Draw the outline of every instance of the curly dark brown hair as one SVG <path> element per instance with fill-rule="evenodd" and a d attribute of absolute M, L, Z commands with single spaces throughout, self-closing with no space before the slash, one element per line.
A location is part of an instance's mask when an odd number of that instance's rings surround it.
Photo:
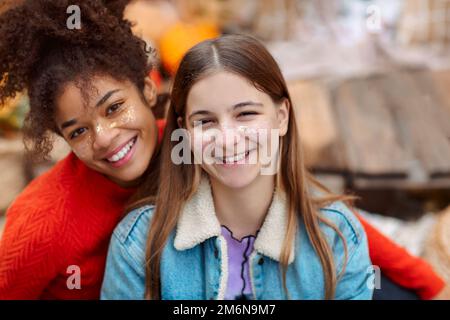
<path fill-rule="evenodd" d="M 131 23 L 123 17 L 124 8 L 129 1 L 121 0 L 24 0 L 4 11 L 0 16 L 0 105 L 17 94 L 26 90 L 30 99 L 30 111 L 25 120 L 24 129 L 24 142 L 29 155 L 36 159 L 45 159 L 52 148 L 54 133 L 60 134 L 54 120 L 55 102 L 66 83 L 73 82 L 84 87 L 95 74 L 107 75 L 119 80 L 130 80 L 142 93 L 145 78 L 151 69 L 147 55 L 153 52 L 147 49 L 144 41 L 132 34 Z M 81 11 L 81 29 L 69 29 L 66 24 L 69 16 L 66 9 L 71 5 L 78 5 Z"/>

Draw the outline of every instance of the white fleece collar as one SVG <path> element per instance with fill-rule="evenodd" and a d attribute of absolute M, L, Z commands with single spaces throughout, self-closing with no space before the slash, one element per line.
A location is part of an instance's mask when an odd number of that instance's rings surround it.
<path fill-rule="evenodd" d="M 185 205 L 181 213 L 177 226 L 176 235 L 174 241 L 175 248 L 180 251 L 192 248 L 206 240 L 212 237 L 221 235 L 221 226 L 216 216 L 210 183 L 207 177 L 203 176 L 196 193 Z M 286 204 L 285 195 L 278 190 L 274 195 L 272 202 L 264 222 L 258 233 L 254 243 L 254 249 L 260 253 L 273 259 L 279 262 L 287 226 L 288 209 Z M 293 240 L 291 247 L 291 251 L 289 259 L 289 265 L 294 260 L 295 256 L 294 244 Z"/>

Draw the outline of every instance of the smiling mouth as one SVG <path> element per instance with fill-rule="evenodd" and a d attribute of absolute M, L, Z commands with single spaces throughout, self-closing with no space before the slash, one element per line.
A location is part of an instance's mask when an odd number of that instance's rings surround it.
<path fill-rule="evenodd" d="M 215 158 L 218 164 L 234 164 L 239 162 L 243 160 L 249 156 L 250 152 L 254 151 L 253 150 L 249 150 L 247 151 L 233 156 L 227 157 L 217 157 Z"/>
<path fill-rule="evenodd" d="M 107 162 L 111 163 L 115 163 L 121 160 L 127 156 L 136 142 L 137 138 L 137 136 L 132 139 L 123 147 L 116 153 L 110 157 L 105 159 Z"/>

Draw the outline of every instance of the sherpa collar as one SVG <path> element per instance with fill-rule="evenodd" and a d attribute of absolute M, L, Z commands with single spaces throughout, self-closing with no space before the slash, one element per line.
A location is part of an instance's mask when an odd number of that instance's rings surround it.
<path fill-rule="evenodd" d="M 221 226 L 216 216 L 209 179 L 203 175 L 197 191 L 193 197 L 185 204 L 178 222 L 174 244 L 175 248 L 180 251 L 192 248 L 210 238 L 221 236 Z M 274 193 L 271 205 L 261 228 L 258 233 L 254 243 L 254 249 L 258 252 L 279 262 L 287 226 L 288 209 L 286 205 L 285 195 L 282 192 L 278 191 Z M 295 256 L 294 244 L 293 240 L 291 247 L 291 251 L 289 259 L 289 264 L 294 260 Z"/>

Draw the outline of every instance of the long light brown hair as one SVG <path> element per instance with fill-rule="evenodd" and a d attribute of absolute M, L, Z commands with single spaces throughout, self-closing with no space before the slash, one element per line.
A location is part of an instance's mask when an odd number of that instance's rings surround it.
<path fill-rule="evenodd" d="M 170 234 L 175 228 L 184 205 L 196 191 L 200 181 L 201 169 L 198 164 L 174 164 L 171 159 L 171 151 L 178 142 L 170 140 L 170 134 L 179 127 L 177 120 L 180 116 L 185 120 L 186 101 L 191 88 L 196 82 L 210 74 L 219 70 L 231 72 L 251 81 L 255 87 L 269 95 L 276 104 L 287 100 L 292 107 L 293 105 L 284 78 L 275 60 L 260 42 L 251 37 L 242 35 L 228 35 L 216 39 L 204 41 L 188 51 L 181 62 L 174 81 L 161 155 L 160 180 L 155 212 L 150 227 L 146 251 L 146 299 L 160 299 L 160 266 L 162 251 Z M 298 217 L 304 223 L 310 241 L 320 260 L 323 269 L 325 286 L 325 298 L 333 299 L 339 275 L 337 275 L 332 251 L 320 226 L 322 222 L 335 230 L 344 242 L 346 249 L 345 241 L 339 229 L 319 214 L 320 208 L 334 201 L 341 200 L 347 201 L 351 198 L 333 194 L 314 179 L 306 170 L 302 154 L 297 120 L 291 106 L 289 112 L 288 133 L 281 138 L 280 169 L 277 174 L 277 183 L 286 194 L 289 209 L 286 233 L 280 260 L 284 290 L 287 292 L 286 275 L 290 250 L 298 224 Z M 311 194 L 312 187 L 320 188 L 323 196 L 314 199 Z M 344 265 L 347 259 L 347 250 L 345 250 Z M 149 184 L 156 183 L 149 180 Z"/>

